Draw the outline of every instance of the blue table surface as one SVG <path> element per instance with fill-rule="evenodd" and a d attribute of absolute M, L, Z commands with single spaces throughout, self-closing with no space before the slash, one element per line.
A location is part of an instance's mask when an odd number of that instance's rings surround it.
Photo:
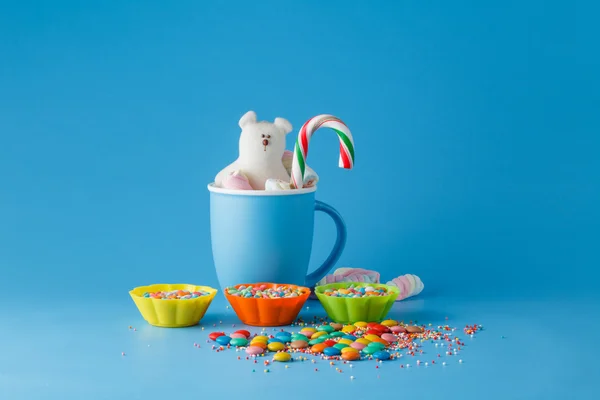
<path fill-rule="evenodd" d="M 456 332 L 466 343 L 457 356 L 437 356 L 441 351 L 430 343 L 423 343 L 424 355 L 380 363 L 365 361 L 330 366 L 329 362 L 316 358 L 316 363 L 295 361 L 287 364 L 273 363 L 265 374 L 262 360 L 256 365 L 234 350 L 216 353 L 206 341 L 211 330 L 230 332 L 244 327 L 219 293 L 199 326 L 172 330 L 149 326 L 138 313 L 131 299 L 81 302 L 37 309 L 29 305 L 0 308 L 2 327 L 0 331 L 0 399 L 118 399 L 169 398 L 178 393 L 182 396 L 222 398 L 233 395 L 254 398 L 278 397 L 288 399 L 305 398 L 322 392 L 331 395 L 340 391 L 347 394 L 388 393 L 413 399 L 444 398 L 505 398 L 516 399 L 597 398 L 599 371 L 594 349 L 594 339 L 600 327 L 597 317 L 600 303 L 597 297 L 559 300 L 555 298 L 484 298 L 429 296 L 424 292 L 422 296 L 396 303 L 388 317 L 406 321 L 415 320 L 422 324 L 447 324 L 458 328 Z M 300 314 L 306 319 L 326 315 L 317 300 L 309 300 Z M 472 338 L 461 331 L 465 324 L 482 324 L 484 329 Z M 429 366 L 417 366 L 416 360 L 428 361 Z M 247 327 L 253 334 L 262 328 Z M 408 363 L 410 368 L 399 366 Z"/>

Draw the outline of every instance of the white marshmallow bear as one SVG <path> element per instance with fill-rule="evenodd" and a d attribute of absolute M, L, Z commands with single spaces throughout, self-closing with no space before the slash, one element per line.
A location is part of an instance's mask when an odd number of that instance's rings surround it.
<path fill-rule="evenodd" d="M 219 172 L 215 179 L 215 184 L 221 188 L 223 182 L 234 170 L 239 170 L 247 177 L 250 184 L 254 190 L 264 190 L 266 180 L 271 179 L 278 179 L 290 182 L 290 177 L 282 161 L 286 143 L 286 135 L 293 130 L 290 122 L 283 118 L 275 118 L 273 123 L 266 121 L 257 121 L 257 114 L 253 111 L 248 111 L 238 122 L 242 130 L 239 141 L 239 156 L 237 160 Z"/>

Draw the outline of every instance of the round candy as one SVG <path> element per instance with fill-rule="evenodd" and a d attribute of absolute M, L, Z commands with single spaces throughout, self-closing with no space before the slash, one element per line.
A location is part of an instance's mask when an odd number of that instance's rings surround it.
<path fill-rule="evenodd" d="M 228 336 L 223 335 L 218 337 L 217 337 L 215 341 L 219 344 L 224 346 L 228 344 L 231 340 L 232 339 Z"/>
<path fill-rule="evenodd" d="M 362 344 L 367 345 L 370 343 L 371 343 L 371 341 L 363 337 L 361 338 L 359 338 L 355 341 Z"/>
<path fill-rule="evenodd" d="M 267 346 L 269 350 L 274 352 L 282 350 L 286 347 L 285 346 L 283 343 L 277 342 L 271 342 L 273 343 L 269 343 L 268 346 Z"/>
<path fill-rule="evenodd" d="M 301 330 L 299 334 L 301 334 L 308 338 L 308 339 L 312 338 L 312 336 L 314 333 L 314 331 L 309 331 L 304 329 L 302 330 Z"/>
<path fill-rule="evenodd" d="M 317 338 L 309 341 L 310 346 L 311 345 L 314 345 L 322 343 L 327 339 L 321 338 Z"/>
<path fill-rule="evenodd" d="M 292 341 L 290 346 L 295 349 L 300 349 L 308 347 L 308 343 L 307 341 L 299 340 L 294 340 L 296 341 Z"/>
<path fill-rule="evenodd" d="M 386 351 L 378 351 L 372 354 L 372 356 L 377 360 L 389 360 L 390 358 L 390 354 Z"/>
<path fill-rule="evenodd" d="M 222 336 L 224 336 L 224 333 L 222 332 L 213 332 L 209 334 L 209 338 L 214 341 L 219 337 Z"/>
<path fill-rule="evenodd" d="M 330 326 L 331 326 L 337 331 L 341 330 L 343 326 L 343 325 L 338 323 L 332 322 L 331 321 Z"/>
<path fill-rule="evenodd" d="M 353 361 L 358 360 L 360 359 L 360 355 L 358 352 L 346 351 L 347 352 L 343 352 L 341 356 L 342 359 L 348 361 Z"/>
<path fill-rule="evenodd" d="M 406 326 L 406 329 L 408 333 L 423 333 L 424 331 L 424 329 L 420 327 L 416 326 Z"/>
<path fill-rule="evenodd" d="M 291 338 L 292 341 L 299 340 L 308 341 L 308 337 L 302 334 L 293 334 Z"/>
<path fill-rule="evenodd" d="M 252 338 L 252 341 L 263 341 L 261 342 L 267 343 L 269 338 L 266 336 L 254 336 L 256 337 Z"/>
<path fill-rule="evenodd" d="M 260 342 L 254 342 L 254 341 L 250 343 L 250 346 L 259 347 L 266 351 L 267 348 L 267 344 L 264 343 L 259 341 Z"/>
<path fill-rule="evenodd" d="M 233 346 L 239 347 L 246 346 L 248 342 L 246 338 L 233 338 L 232 340 L 231 338 L 230 344 Z"/>
<path fill-rule="evenodd" d="M 246 348 L 246 353 L 250 355 L 258 355 L 263 353 L 264 351 L 264 349 L 258 346 L 250 346 Z"/>
<path fill-rule="evenodd" d="M 334 346 L 337 342 L 333 340 L 329 339 L 327 341 L 326 339 L 323 343 L 328 347 Z"/>
<path fill-rule="evenodd" d="M 335 329 L 330 325 L 322 325 L 318 327 L 317 326 L 317 330 L 323 332 L 330 333 L 334 331 Z"/>
<path fill-rule="evenodd" d="M 303 327 L 301 331 L 301 333 L 305 331 L 315 333 L 317 331 L 316 328 L 310 327 Z"/>
<path fill-rule="evenodd" d="M 370 329 L 376 327 L 374 326 L 380 325 L 376 322 L 371 322 L 367 323 L 366 327 Z"/>
<path fill-rule="evenodd" d="M 267 343 L 269 344 L 275 342 L 281 343 L 285 343 L 285 340 L 279 337 L 274 337 L 276 338 L 272 338 L 268 339 Z"/>
<path fill-rule="evenodd" d="M 276 361 L 281 362 L 285 362 L 290 361 L 291 357 L 291 356 L 289 353 L 285 352 L 279 352 L 274 355 L 273 360 Z"/>
<path fill-rule="evenodd" d="M 363 328 L 367 327 L 367 323 L 365 322 L 359 321 L 361 322 L 356 322 L 355 321 L 354 326 L 358 328 Z"/>
<path fill-rule="evenodd" d="M 340 343 L 338 343 L 333 346 L 334 347 L 340 349 L 340 350 L 346 347 L 348 347 L 348 344 Z"/>
<path fill-rule="evenodd" d="M 315 339 L 322 336 L 327 335 L 327 332 L 323 331 L 318 331 L 320 332 L 316 332 L 312 334 L 311 339 Z"/>
<path fill-rule="evenodd" d="M 396 325 L 398 326 L 393 326 L 389 329 L 393 332 L 396 333 L 406 333 L 407 331 L 404 327 L 400 326 Z"/>
<path fill-rule="evenodd" d="M 341 350 L 335 347 L 328 347 L 324 349 L 323 352 L 326 356 L 337 356 L 341 354 Z"/>
<path fill-rule="evenodd" d="M 360 351 L 352 347 L 346 347 L 342 349 L 341 348 L 341 353 L 343 354 L 350 351 L 353 352 L 359 353 L 358 352 Z"/>
<path fill-rule="evenodd" d="M 311 347 L 311 352 L 314 353 L 322 353 L 325 348 L 327 348 L 327 346 L 323 343 L 318 343 L 320 344 L 316 344 Z"/>
<path fill-rule="evenodd" d="M 383 339 L 379 338 L 376 339 L 372 341 L 375 342 L 380 343 L 387 347 L 388 345 L 389 347 L 389 342 Z"/>
<path fill-rule="evenodd" d="M 348 339 L 340 339 L 338 342 L 338 344 L 344 344 L 348 346 L 353 343 L 353 341 Z"/>
<path fill-rule="evenodd" d="M 245 336 L 247 338 L 251 337 L 250 336 L 250 332 L 246 330 L 237 330 L 237 331 L 233 333 L 237 334 L 241 334 Z"/>
<path fill-rule="evenodd" d="M 381 322 L 381 325 L 388 327 L 390 327 L 398 325 L 398 322 L 393 320 L 386 320 Z"/>
<path fill-rule="evenodd" d="M 397 339 L 393 334 L 389 333 L 384 333 L 381 335 L 381 339 L 385 340 L 390 343 L 398 341 L 397 340 Z"/>
<path fill-rule="evenodd" d="M 351 341 L 355 341 L 357 338 L 356 336 L 347 334 L 341 337 L 344 339 L 351 340 Z"/>
<path fill-rule="evenodd" d="M 275 337 L 282 338 L 284 339 L 291 338 L 292 335 L 290 333 L 283 331 L 285 332 L 279 332 L 275 334 Z"/>
<path fill-rule="evenodd" d="M 368 346 L 362 349 L 362 351 L 363 353 L 368 354 L 372 354 L 380 350 L 375 347 L 372 347 Z"/>
<path fill-rule="evenodd" d="M 240 333 L 233 333 L 229 335 L 232 339 L 237 338 L 242 338 L 246 339 L 248 338 L 244 335 Z"/>
<path fill-rule="evenodd" d="M 372 326 L 372 329 L 379 331 L 381 333 L 383 333 L 390 332 L 389 328 L 385 326 L 380 324 L 375 324 L 377 325 Z"/>
<path fill-rule="evenodd" d="M 370 341 L 375 341 L 380 339 L 381 338 L 377 335 L 371 334 L 366 334 L 365 336 L 364 334 L 364 339 L 366 339 Z"/>
<path fill-rule="evenodd" d="M 359 350 L 361 350 L 367 346 L 363 343 L 357 341 L 350 344 L 350 347 Z"/>
<path fill-rule="evenodd" d="M 356 326 L 351 325 L 347 325 L 342 328 L 342 332 L 348 333 L 352 333 L 356 331 Z"/>
<path fill-rule="evenodd" d="M 371 348 L 376 349 L 376 351 L 380 350 L 385 349 L 385 345 L 375 342 L 371 342 L 367 347 Z"/>
<path fill-rule="evenodd" d="M 340 337 L 344 336 L 344 333 L 340 331 L 335 331 L 337 332 L 333 332 L 329 334 L 329 337 Z"/>
<path fill-rule="evenodd" d="M 367 329 L 365 333 L 367 335 L 373 335 L 378 336 L 382 334 L 380 333 L 383 333 L 378 330 L 371 328 L 369 329 Z"/>

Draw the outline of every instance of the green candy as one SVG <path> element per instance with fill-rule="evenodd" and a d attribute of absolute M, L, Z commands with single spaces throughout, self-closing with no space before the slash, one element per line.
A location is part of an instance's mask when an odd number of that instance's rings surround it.
<path fill-rule="evenodd" d="M 335 331 L 337 332 L 333 332 L 328 335 L 331 338 L 344 336 L 345 334 L 346 333 L 339 331 Z"/>
<path fill-rule="evenodd" d="M 310 340 L 309 343 L 311 346 L 317 344 L 324 342 L 326 339 L 322 337 L 318 337 L 318 338 Z"/>
<path fill-rule="evenodd" d="M 372 348 L 376 350 L 374 351 L 377 351 L 385 349 L 385 345 L 381 343 L 377 342 L 372 342 L 367 345 L 367 348 Z"/>
<path fill-rule="evenodd" d="M 307 337 L 305 335 L 301 334 L 296 334 L 292 335 L 292 341 L 299 340 L 305 341 L 307 342 L 309 341 Z"/>
<path fill-rule="evenodd" d="M 328 333 L 335 331 L 335 330 L 332 326 L 328 325 L 322 325 L 316 328 L 318 329 L 316 330 L 320 331 L 324 331 Z"/>
<path fill-rule="evenodd" d="M 366 346 L 368 347 L 363 348 L 362 352 L 366 354 L 370 355 L 380 350 L 375 347 Z"/>
<path fill-rule="evenodd" d="M 333 346 L 333 347 L 338 348 L 340 350 L 346 347 L 348 347 L 348 345 L 343 343 L 338 343 Z"/>
<path fill-rule="evenodd" d="M 230 343 L 232 346 L 239 347 L 246 346 L 248 342 L 248 340 L 244 338 L 234 338 L 232 339 L 231 339 Z"/>

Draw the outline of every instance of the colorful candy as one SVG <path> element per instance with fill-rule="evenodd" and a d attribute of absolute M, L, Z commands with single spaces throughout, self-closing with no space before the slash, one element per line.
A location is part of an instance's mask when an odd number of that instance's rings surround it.
<path fill-rule="evenodd" d="M 147 292 L 143 294 L 143 297 L 148 298 L 158 299 L 165 300 L 187 300 L 209 295 L 211 293 L 200 290 L 198 291 L 180 290 L 169 291 Z"/>
<path fill-rule="evenodd" d="M 265 285 L 253 286 L 249 285 L 249 286 L 242 285 L 237 288 L 233 287 L 229 287 L 225 289 L 226 293 L 233 296 L 248 298 L 258 298 L 269 299 L 282 298 L 297 297 L 305 294 L 303 290 L 299 288 L 292 288 L 285 285 L 277 286 L 270 288 Z"/>
<path fill-rule="evenodd" d="M 381 287 L 366 286 L 366 287 L 355 286 L 354 284 L 350 284 L 347 288 L 339 288 L 335 289 L 331 288 L 327 289 L 323 292 L 325 295 L 333 297 L 350 298 L 356 298 L 374 296 L 385 296 L 389 294 L 385 288 Z"/>

